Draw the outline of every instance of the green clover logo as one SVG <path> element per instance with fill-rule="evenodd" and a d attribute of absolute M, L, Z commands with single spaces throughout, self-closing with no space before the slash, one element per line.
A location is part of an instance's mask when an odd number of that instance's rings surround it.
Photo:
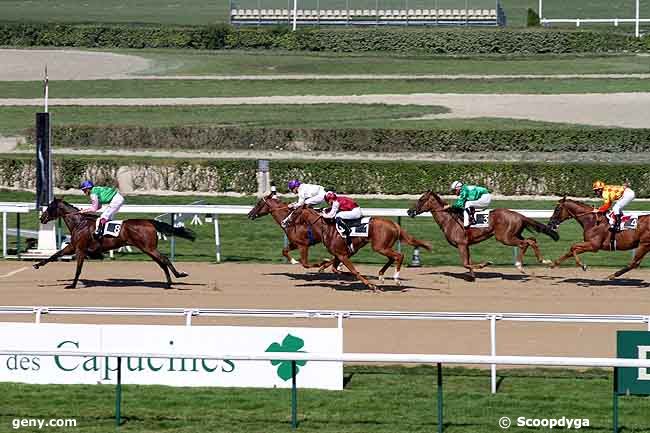
<path fill-rule="evenodd" d="M 304 346 L 304 342 L 301 338 L 288 334 L 283 340 L 281 344 L 274 342 L 266 349 L 266 352 L 305 352 L 300 350 Z M 292 362 L 289 360 L 274 360 L 270 363 L 275 366 L 278 365 L 277 373 L 280 378 L 286 381 L 292 378 Z M 296 375 L 298 374 L 299 368 L 305 365 L 307 361 L 296 361 Z"/>

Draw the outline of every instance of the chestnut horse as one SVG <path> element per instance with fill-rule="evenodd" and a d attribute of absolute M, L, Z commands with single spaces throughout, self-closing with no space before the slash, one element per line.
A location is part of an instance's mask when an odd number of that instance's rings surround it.
<path fill-rule="evenodd" d="M 488 228 L 471 228 L 466 230 L 463 225 L 462 216 L 456 213 L 451 209 L 443 209 L 446 203 L 435 193 L 430 190 L 422 195 L 414 207 L 407 212 L 412 217 L 425 212 L 431 212 L 435 221 L 440 227 L 448 242 L 458 249 L 464 267 L 468 270 L 471 280 L 475 280 L 474 270 L 484 268 L 492 263 L 484 262 L 477 264 L 471 262 L 469 247 L 495 236 L 496 240 L 505 245 L 518 247 L 520 251 L 515 265 L 520 272 L 524 273 L 523 264 L 524 255 L 529 247 L 533 249 L 538 262 L 547 264 L 551 262 L 543 258 L 535 238 L 522 238 L 523 229 L 531 229 L 547 235 L 556 241 L 560 238 L 556 232 L 550 229 L 545 225 L 508 209 L 493 209 L 489 215 Z"/>
<path fill-rule="evenodd" d="M 103 252 L 119 248 L 126 245 L 131 245 L 136 247 L 153 259 L 165 273 L 167 286 L 171 288 L 172 283 L 169 271 L 177 278 L 187 277 L 186 273 L 177 271 L 169 259 L 157 250 L 157 232 L 177 236 L 194 241 L 195 237 L 193 232 L 185 228 L 177 228 L 158 220 L 132 219 L 124 220 L 118 237 L 103 237 L 97 242 L 93 237 L 97 215 L 81 214 L 77 208 L 60 199 L 54 199 L 42 214 L 40 220 L 43 224 L 59 218 L 63 219 L 71 235 L 71 242 L 66 246 L 48 258 L 38 262 L 32 266 L 37 269 L 63 256 L 75 254 L 77 263 L 75 276 L 73 282 L 65 288 L 76 288 L 83 264 L 88 254 L 89 247 L 95 243 L 100 241 L 100 248 L 89 258 L 101 258 Z"/>
<path fill-rule="evenodd" d="M 570 219 L 576 219 L 583 229 L 583 242 L 576 243 L 571 246 L 569 252 L 553 262 L 552 267 L 557 266 L 568 258 L 573 256 L 577 265 L 586 271 L 587 267 L 580 260 L 578 255 L 587 252 L 596 252 L 600 250 L 611 250 L 611 234 L 608 221 L 602 214 L 593 213 L 593 207 L 578 201 L 562 198 L 558 203 L 549 222 L 549 227 L 555 231 L 563 221 Z M 615 250 L 625 250 L 636 249 L 633 259 L 627 266 L 608 276 L 609 279 L 614 279 L 639 266 L 641 261 L 650 249 L 650 215 L 643 215 L 638 218 L 636 230 L 625 230 L 616 234 Z"/>
<path fill-rule="evenodd" d="M 318 212 L 310 208 L 303 206 L 295 210 L 291 218 L 290 224 L 308 224 L 319 234 L 325 247 L 334 256 L 336 261 L 344 264 L 356 278 L 369 288 L 376 292 L 382 290 L 375 285 L 371 283 L 357 271 L 349 258 L 367 244 L 370 243 L 374 251 L 387 257 L 388 261 L 379 271 L 379 280 L 384 282 L 384 272 L 396 261 L 396 270 L 393 278 L 396 283 L 400 284 L 399 275 L 404 255 L 392 249 L 395 243 L 400 240 L 412 246 L 421 247 L 431 251 L 431 246 L 427 243 L 412 237 L 394 221 L 378 217 L 371 218 L 368 229 L 368 237 L 352 237 L 352 244 L 354 252 L 349 251 L 344 238 L 340 235 L 333 220 L 327 220 Z"/>
<path fill-rule="evenodd" d="M 308 254 L 309 247 L 322 241 L 321 235 L 315 231 L 308 224 L 292 224 L 283 229 L 289 242 L 287 246 L 283 248 L 282 255 L 292 264 L 300 263 L 305 268 L 319 268 L 324 269 L 332 263 L 332 260 L 326 261 L 313 265 L 309 263 Z M 290 214 L 290 210 L 287 204 L 277 198 L 275 191 L 262 197 L 248 214 L 248 218 L 252 220 L 270 214 L 276 223 L 282 227 L 282 221 Z M 290 254 L 291 250 L 299 249 L 300 255 L 300 262 L 296 261 Z"/>

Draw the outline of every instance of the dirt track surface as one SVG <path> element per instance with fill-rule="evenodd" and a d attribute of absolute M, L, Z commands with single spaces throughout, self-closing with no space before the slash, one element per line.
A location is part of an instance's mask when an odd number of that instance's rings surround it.
<path fill-rule="evenodd" d="M 49 106 L 165 106 L 188 105 L 288 104 L 382 104 L 405 105 L 441 105 L 449 108 L 451 113 L 425 116 L 420 119 L 496 117 L 566 123 L 575 123 L 589 125 L 640 128 L 647 127 L 647 109 L 650 105 L 650 93 L 613 93 L 609 94 L 572 94 L 550 95 L 508 94 L 422 94 L 394 95 L 388 94 L 340 96 L 279 96 L 257 97 L 209 97 L 187 98 L 82 98 L 50 99 Z M 42 104 L 42 99 L 0 98 L 0 106 L 38 106 Z"/>
<path fill-rule="evenodd" d="M 49 80 L 78 80 L 105 79 L 119 77 L 125 78 L 126 74 L 147 69 L 151 62 L 141 57 L 137 56 L 101 52 L 70 50 L 24 50 L 2 49 L 0 53 L 0 81 L 26 81 L 43 80 L 45 68 L 47 65 Z"/>
<path fill-rule="evenodd" d="M 190 277 L 179 281 L 172 290 L 163 290 L 163 277 L 158 267 L 150 262 L 90 262 L 84 266 L 80 288 L 72 290 L 62 288 L 74 274 L 74 263 L 54 263 L 35 271 L 27 262 L 2 262 L 0 266 L 0 305 L 235 308 L 417 311 L 627 314 L 650 314 L 650 271 L 632 271 L 628 279 L 610 282 L 603 279 L 611 270 L 591 270 L 587 272 L 571 269 L 552 270 L 532 268 L 533 276 L 523 276 L 509 268 L 493 268 L 481 273 L 476 283 L 463 281 L 461 268 L 406 268 L 401 272 L 405 282 L 401 288 L 386 280 L 384 293 L 373 294 L 349 278 L 340 279 L 332 274 L 305 273 L 299 266 L 281 265 L 180 263 L 178 269 L 190 272 Z M 344 325 L 345 351 L 356 352 L 489 354 L 489 321 L 345 320 Z M 497 355 L 615 356 L 615 329 L 645 329 L 642 325 L 567 324 L 499 322 L 497 326 Z M 43 322 L 183 324 L 183 318 L 80 316 L 44 316 Z M 215 319 L 196 317 L 194 324 L 221 324 L 335 326 L 333 320 L 245 319 Z M 0 316 L 3 321 L 32 321 L 34 316 Z M 360 269 L 367 275 L 374 275 L 379 268 L 365 266 Z"/>

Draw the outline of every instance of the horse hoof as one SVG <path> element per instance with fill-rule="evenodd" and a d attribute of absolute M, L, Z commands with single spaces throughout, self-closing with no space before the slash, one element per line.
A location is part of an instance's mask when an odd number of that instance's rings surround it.
<path fill-rule="evenodd" d="M 300 263 L 300 262 L 292 258 L 291 257 L 290 263 L 291 265 L 295 265 Z"/>
<path fill-rule="evenodd" d="M 382 283 L 385 281 L 384 275 L 380 275 L 379 278 L 379 282 L 383 282 Z"/>
<path fill-rule="evenodd" d="M 33 267 L 35 269 L 39 269 L 40 265 L 38 264 L 34 264 Z"/>
<path fill-rule="evenodd" d="M 68 285 L 63 288 L 65 289 L 76 289 L 76 286 L 71 284 L 72 285 Z"/>
<path fill-rule="evenodd" d="M 395 279 L 394 281 L 397 286 L 401 286 L 401 280 L 399 279 Z"/>
<path fill-rule="evenodd" d="M 582 270 L 586 272 L 588 269 L 587 265 L 582 264 L 581 266 Z"/>
<path fill-rule="evenodd" d="M 177 278 L 184 278 L 189 276 L 190 275 L 184 272 L 180 272 L 177 276 Z"/>
<path fill-rule="evenodd" d="M 614 274 L 612 274 L 608 276 L 607 279 L 610 280 L 614 280 L 616 277 L 616 275 Z"/>
<path fill-rule="evenodd" d="M 551 260 L 545 259 L 543 261 L 542 259 L 542 264 L 547 265 L 552 267 L 553 263 Z"/>

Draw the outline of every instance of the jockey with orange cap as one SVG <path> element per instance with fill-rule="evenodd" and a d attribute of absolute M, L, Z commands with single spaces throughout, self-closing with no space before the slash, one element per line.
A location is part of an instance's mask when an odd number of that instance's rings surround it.
<path fill-rule="evenodd" d="M 635 193 L 627 184 L 623 185 L 606 185 L 603 181 L 595 180 L 592 186 L 594 192 L 597 197 L 601 197 L 604 201 L 600 208 L 594 209 L 593 213 L 607 213 L 611 206 L 612 210 L 608 215 L 610 226 L 610 230 L 614 233 L 618 232 L 620 227 L 621 221 L 623 215 L 622 210 L 626 206 L 635 198 Z M 614 203 L 612 208 L 613 201 Z"/>
<path fill-rule="evenodd" d="M 362 218 L 362 213 L 358 204 L 353 200 L 347 197 L 339 196 L 332 191 L 328 191 L 325 196 L 325 200 L 330 204 L 331 208 L 322 214 L 323 218 L 330 219 L 335 218 L 336 222 L 344 231 L 346 238 L 346 243 L 350 252 L 353 252 L 352 240 L 350 237 L 351 229 L 345 220 L 352 220 Z"/>

